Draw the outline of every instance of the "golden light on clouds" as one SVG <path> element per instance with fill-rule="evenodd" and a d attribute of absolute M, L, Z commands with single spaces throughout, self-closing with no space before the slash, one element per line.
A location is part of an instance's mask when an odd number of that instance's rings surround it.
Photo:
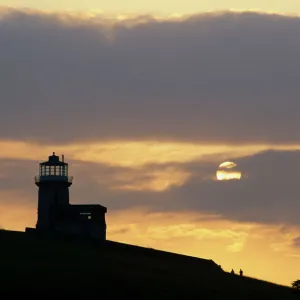
<path fill-rule="evenodd" d="M 189 178 L 190 174 L 182 170 L 179 170 L 175 168 L 169 167 L 164 170 L 149 172 L 145 174 L 148 179 L 141 182 L 137 182 L 133 179 L 130 184 L 119 185 L 113 187 L 114 189 L 131 190 L 139 191 L 140 190 L 150 190 L 159 192 L 164 191 L 173 186 L 179 186 L 185 183 L 188 178 Z M 125 175 L 128 182 L 128 174 L 122 174 L 115 179 L 121 179 Z"/>
<path fill-rule="evenodd" d="M 114 141 L 83 143 L 59 145 L 45 145 L 32 143 L 28 143 L 21 141 L 0 141 L 0 159 L 21 159 L 34 161 L 33 168 L 37 168 L 36 164 L 47 159 L 48 155 L 51 155 L 54 150 L 58 156 L 64 153 L 66 161 L 76 160 L 83 163 L 85 162 L 123 168 L 113 175 L 115 178 L 107 178 L 100 175 L 98 179 L 97 175 L 94 179 L 102 184 L 106 184 L 105 180 L 107 180 L 107 187 L 115 189 L 132 190 L 149 190 L 161 192 L 166 190 L 173 186 L 181 186 L 189 179 L 190 174 L 179 165 L 196 161 L 208 161 L 216 163 L 221 159 L 225 159 L 229 156 L 237 158 L 255 154 L 265 150 L 273 149 L 276 150 L 293 150 L 300 149 L 300 145 L 286 145 L 281 146 L 265 145 L 214 145 L 183 142 L 141 141 Z M 216 173 L 216 177 L 207 174 L 211 179 L 224 180 L 241 179 L 242 175 L 233 162 L 224 161 L 219 167 Z M 163 168 L 152 168 L 151 165 L 165 165 Z M 134 170 L 128 173 L 128 169 Z M 169 167 L 168 164 L 174 164 Z"/>
<path fill-rule="evenodd" d="M 236 170 L 237 164 L 233 162 L 227 161 L 220 164 L 216 174 L 217 179 L 221 181 L 224 180 L 240 180 L 242 175 L 242 173 L 241 172 Z"/>
<path fill-rule="evenodd" d="M 76 160 L 85 162 L 102 163 L 113 166 L 130 167 L 139 167 L 148 164 L 181 163 L 186 163 L 195 160 L 201 160 L 209 158 L 222 159 L 231 156 L 236 158 L 254 154 L 268 149 L 281 150 L 300 150 L 300 145 L 282 145 L 278 146 L 270 145 L 229 145 L 200 143 L 178 142 L 148 141 L 115 141 L 82 143 L 58 145 L 54 144 L 50 145 L 46 145 L 21 141 L 16 141 L 0 140 L 0 158 L 5 159 L 12 159 L 43 160 L 54 151 L 59 155 L 64 154 L 67 160 Z"/>
<path fill-rule="evenodd" d="M 208 155 L 213 155 L 225 153 L 232 153 L 235 157 L 249 154 L 260 150 L 264 148 L 264 146 L 242 146 L 232 147 L 229 145 L 216 145 L 189 143 L 153 141 L 126 141 L 122 142 L 114 141 L 116 142 L 98 143 L 89 144 L 89 147 L 83 147 L 79 145 L 74 149 L 73 158 L 78 160 L 100 162 L 127 167 L 134 167 L 154 163 L 162 164 L 165 163 L 176 162 L 185 163 L 194 160 L 201 159 Z"/>
<path fill-rule="evenodd" d="M 264 148 L 264 146 L 233 147 L 226 145 L 207 145 L 191 143 L 177 143 L 153 141 L 115 141 L 99 143 L 82 144 L 52 145 L 43 145 L 18 141 L 0 141 L 0 158 L 5 159 L 17 159 L 32 160 L 37 163 L 46 160 L 48 156 L 54 151 L 58 155 L 64 154 L 67 161 L 73 160 L 77 160 L 81 162 L 100 163 L 109 166 L 134 169 L 134 172 L 128 173 L 126 169 L 114 174 L 114 178 L 108 178 L 108 186 L 114 189 L 133 190 L 141 190 L 164 191 L 173 186 L 182 186 L 189 178 L 190 174 L 178 166 L 166 166 L 158 170 L 155 168 L 140 169 L 144 166 L 153 164 L 158 165 L 172 163 L 188 163 L 195 160 L 205 160 L 209 155 L 210 159 L 216 160 L 222 157 L 222 153 L 230 154 L 236 157 L 254 153 Z M 94 179 L 105 184 L 103 176 Z M 32 168 L 36 168 L 35 163 Z"/>

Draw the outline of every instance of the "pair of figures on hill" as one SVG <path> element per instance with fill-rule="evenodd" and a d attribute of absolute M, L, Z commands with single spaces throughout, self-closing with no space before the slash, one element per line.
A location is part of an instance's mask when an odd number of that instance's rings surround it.
<path fill-rule="evenodd" d="M 241 277 L 242 275 L 243 277 L 243 271 L 240 269 L 239 273 Z M 231 273 L 231 274 L 235 274 L 234 270 L 232 268 Z"/>

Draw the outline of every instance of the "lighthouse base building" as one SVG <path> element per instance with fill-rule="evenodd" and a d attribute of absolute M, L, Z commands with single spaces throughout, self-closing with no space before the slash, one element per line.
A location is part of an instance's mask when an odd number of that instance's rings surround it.
<path fill-rule="evenodd" d="M 69 188 L 72 184 L 73 177 L 68 175 L 68 164 L 64 162 L 64 156 L 61 162 L 54 152 L 47 162 L 40 163 L 40 168 L 39 175 L 35 177 L 35 184 L 39 187 L 38 196 L 38 215 L 36 229 L 37 233 L 50 234 L 63 234 L 75 236 L 88 237 L 98 239 L 102 241 L 106 241 L 106 226 L 105 215 L 107 212 L 107 208 L 100 205 L 73 205 L 69 203 Z"/>
<path fill-rule="evenodd" d="M 53 232 L 62 233 L 70 235 L 76 235 L 106 240 L 106 227 L 105 218 L 106 208 L 100 205 L 72 205 L 70 204 L 67 206 L 54 205 L 50 218 L 49 230 Z M 41 228 L 37 223 L 36 229 L 41 232 L 44 231 L 48 231 Z"/>

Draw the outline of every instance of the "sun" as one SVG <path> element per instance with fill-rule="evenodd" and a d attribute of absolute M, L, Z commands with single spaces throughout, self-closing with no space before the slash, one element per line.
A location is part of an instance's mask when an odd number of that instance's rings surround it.
<path fill-rule="evenodd" d="M 226 180 L 240 180 L 242 175 L 241 172 L 236 169 L 237 165 L 236 163 L 229 161 L 227 161 L 220 164 L 216 173 L 216 176 L 217 180 L 221 181 Z"/>

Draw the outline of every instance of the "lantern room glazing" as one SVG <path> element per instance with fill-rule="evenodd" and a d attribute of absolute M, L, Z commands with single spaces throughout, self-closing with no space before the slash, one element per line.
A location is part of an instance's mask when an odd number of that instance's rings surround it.
<path fill-rule="evenodd" d="M 64 163 L 64 156 L 62 156 L 62 161 L 59 160 L 59 156 L 56 156 L 54 151 L 52 156 L 49 156 L 49 160 L 40 164 L 39 167 L 39 176 L 36 176 L 36 181 L 47 180 L 71 180 L 72 182 L 72 178 L 68 175 L 68 163 Z"/>

